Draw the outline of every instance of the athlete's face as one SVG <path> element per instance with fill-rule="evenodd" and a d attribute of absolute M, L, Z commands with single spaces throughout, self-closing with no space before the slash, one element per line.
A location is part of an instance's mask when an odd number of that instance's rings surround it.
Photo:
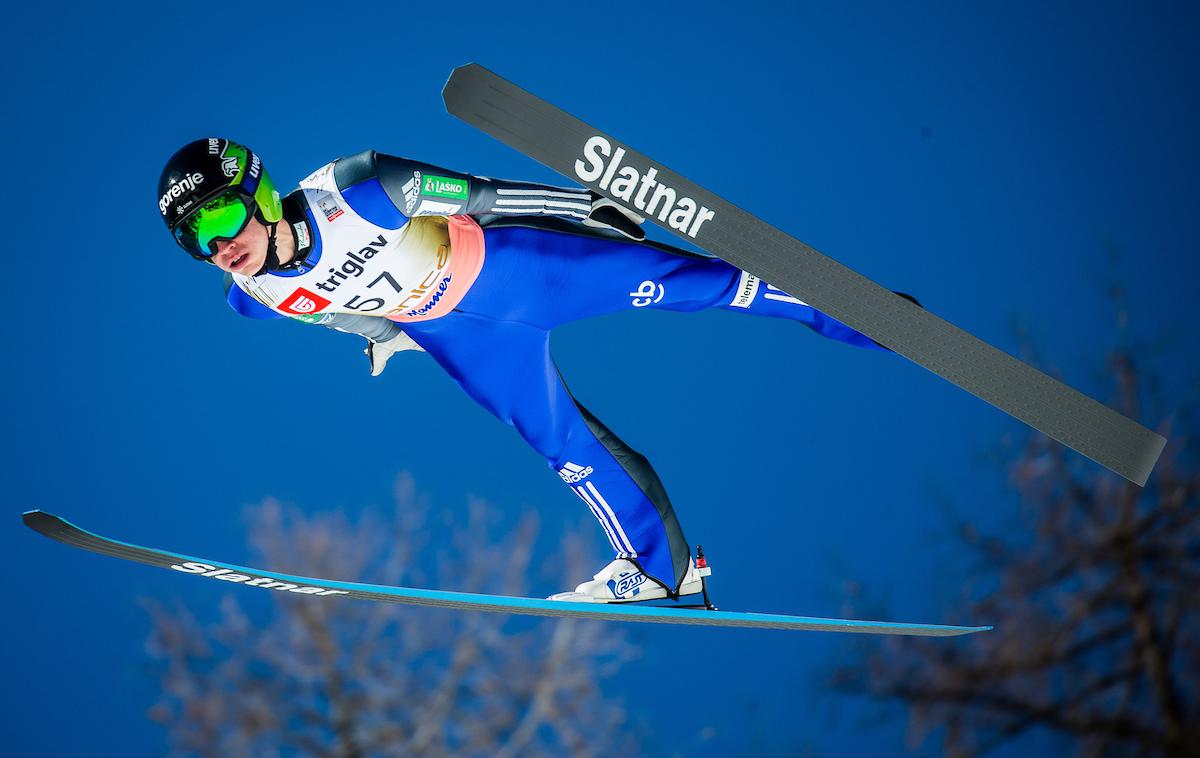
<path fill-rule="evenodd" d="M 211 259 L 223 271 L 251 276 L 262 268 L 266 260 L 268 241 L 268 233 L 266 227 L 256 218 L 252 218 L 244 230 L 232 240 L 218 240 L 215 244 L 218 252 Z"/>

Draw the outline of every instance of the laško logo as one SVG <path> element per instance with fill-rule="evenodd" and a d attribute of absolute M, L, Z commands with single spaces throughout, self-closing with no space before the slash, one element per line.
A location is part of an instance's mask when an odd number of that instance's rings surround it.
<path fill-rule="evenodd" d="M 322 310 L 330 305 L 332 302 L 304 288 L 298 288 L 277 307 L 281 311 L 296 315 L 305 315 L 314 313 Z"/>

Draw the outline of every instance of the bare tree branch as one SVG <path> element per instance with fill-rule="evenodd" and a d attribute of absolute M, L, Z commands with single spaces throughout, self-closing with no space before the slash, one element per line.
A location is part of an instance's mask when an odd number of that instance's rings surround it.
<path fill-rule="evenodd" d="M 632 747 L 622 707 L 605 699 L 598 684 L 632 655 L 619 629 L 589 622 L 543 620 L 355 602 L 313 602 L 308 598 L 272 595 L 270 608 L 254 607 L 260 597 L 234 590 L 222 599 L 218 620 L 202 625 L 185 607 L 146 603 L 154 626 L 147 644 L 163 694 L 148 715 L 168 728 L 174 753 L 219 756 L 258 756 L 292 752 L 341 758 L 393 756 L 613 754 Z M 536 518 L 501 519 L 485 501 L 472 500 L 462 509 L 433 511 L 415 489 L 410 476 L 397 479 L 395 509 L 385 518 L 369 511 L 353 522 L 340 512 L 309 516 L 270 500 L 248 511 L 255 562 L 284 572 L 387 584 L 406 584 L 498 594 L 528 595 L 528 572 L 536 559 L 565 565 L 569 577 L 584 575 L 587 557 L 580 540 L 568 534 L 555 559 L 541 555 Z M 437 545 L 425 536 L 432 531 L 446 538 Z"/>
<path fill-rule="evenodd" d="M 1020 505 L 1021 528 L 988 535 L 959 517 L 950 529 L 973 556 L 983 592 L 965 591 L 957 606 L 971 617 L 995 621 L 996 631 L 950 645 L 920 640 L 862 641 L 862 657 L 833 671 L 829 684 L 838 690 L 908 705 L 910 744 L 918 744 L 934 732 L 941 734 L 947 755 L 981 755 L 1040 727 L 1069 739 L 1081 755 L 1200 755 L 1200 472 L 1193 447 L 1196 431 L 1189 415 L 1175 411 L 1159 428 L 1170 440 L 1152 480 L 1144 490 L 1065 455 L 1063 448 L 1037 434 L 1029 435 L 1007 464 L 1008 479 Z M 1140 365 L 1129 344 L 1112 352 L 1106 365 L 1115 408 L 1135 419 L 1146 406 Z M 1129 317 L 1116 289 L 1120 324 Z"/>

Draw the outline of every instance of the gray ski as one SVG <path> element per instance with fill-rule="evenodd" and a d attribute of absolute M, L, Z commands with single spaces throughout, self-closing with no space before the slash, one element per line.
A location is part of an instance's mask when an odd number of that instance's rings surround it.
<path fill-rule="evenodd" d="M 474 63 L 455 69 L 442 93 L 448 112 L 550 168 L 636 212 L 661 227 L 798 298 L 1135 483 L 1144 485 L 1166 442 L 1163 437 L 880 286 L 624 144 Z"/>

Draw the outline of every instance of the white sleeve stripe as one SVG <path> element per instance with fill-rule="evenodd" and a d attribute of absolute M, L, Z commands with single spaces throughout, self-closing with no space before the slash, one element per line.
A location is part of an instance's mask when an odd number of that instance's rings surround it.
<path fill-rule="evenodd" d="M 571 192 L 528 189 L 496 189 L 497 195 L 515 195 L 570 198 L 580 200 L 584 200 L 590 203 L 591 195 L 586 191 Z"/>
<path fill-rule="evenodd" d="M 488 212 L 504 215 L 550 215 L 570 217 L 582 220 L 588 218 L 587 214 L 571 211 L 564 211 L 552 210 L 541 208 L 495 208 Z"/>
<path fill-rule="evenodd" d="M 571 209 L 548 208 L 544 206 L 528 206 L 512 207 L 493 207 L 490 212 L 499 214 L 532 215 L 542 214 L 572 216 L 573 217 L 583 219 L 587 218 L 589 214 L 587 212 Z"/>
<path fill-rule="evenodd" d="M 498 199 L 495 204 L 497 207 L 504 206 L 534 206 L 539 205 L 572 208 L 590 212 L 592 206 L 588 203 L 580 203 L 555 200 L 530 198 L 528 199 Z"/>

